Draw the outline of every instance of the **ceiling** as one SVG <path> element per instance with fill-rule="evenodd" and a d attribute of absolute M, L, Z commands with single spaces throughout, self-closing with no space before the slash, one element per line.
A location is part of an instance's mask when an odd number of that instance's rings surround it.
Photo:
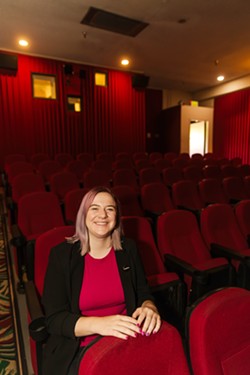
<path fill-rule="evenodd" d="M 112 0 L 2 0 L 0 4 L 0 50 L 6 50 L 53 58 L 68 61 L 117 69 L 123 69 L 144 74 L 150 76 L 149 87 L 195 92 L 216 85 L 216 75 L 225 74 L 225 81 L 235 79 L 250 74 L 250 1 L 246 0 L 128 0 L 124 1 Z M 91 6 L 150 24 L 135 37 L 128 36 L 81 24 L 81 21 Z M 18 37 L 29 39 L 30 45 L 27 49 L 22 49 L 17 44 Z M 121 68 L 119 63 L 122 56 L 130 57 L 131 61 L 129 68 Z"/>

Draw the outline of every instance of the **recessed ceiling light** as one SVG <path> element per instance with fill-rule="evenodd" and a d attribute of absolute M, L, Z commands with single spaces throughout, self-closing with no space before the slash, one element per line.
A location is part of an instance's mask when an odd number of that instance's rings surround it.
<path fill-rule="evenodd" d="M 29 45 L 28 41 L 27 41 L 23 39 L 22 39 L 20 40 L 19 41 L 19 45 L 23 47 L 27 47 Z"/>
<path fill-rule="evenodd" d="M 217 81 L 221 81 L 220 82 L 224 80 L 225 77 L 223 75 L 219 75 L 217 78 Z"/>
<path fill-rule="evenodd" d="M 129 60 L 125 58 L 121 60 L 121 64 L 124 66 L 128 66 L 130 62 L 129 61 Z"/>

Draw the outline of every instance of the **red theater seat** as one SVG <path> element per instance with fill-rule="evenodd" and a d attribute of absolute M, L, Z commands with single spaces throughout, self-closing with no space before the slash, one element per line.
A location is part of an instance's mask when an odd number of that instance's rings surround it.
<path fill-rule="evenodd" d="M 78 375 L 112 375 L 116 374 L 123 375 L 144 375 L 148 374 L 167 375 L 188 375 L 190 374 L 184 352 L 180 335 L 174 327 L 163 321 L 160 331 L 157 334 L 147 337 L 139 335 L 136 339 L 130 338 L 126 341 L 111 337 L 105 337 L 100 340 L 89 349 L 84 356 L 81 362 Z"/>
<path fill-rule="evenodd" d="M 74 159 L 72 155 L 68 153 L 59 153 L 55 155 L 54 160 L 58 161 L 62 167 L 65 167 L 66 166 L 68 162 L 72 161 Z"/>
<path fill-rule="evenodd" d="M 144 216 L 144 212 L 140 203 L 138 195 L 134 188 L 126 185 L 118 185 L 111 188 L 113 192 L 117 197 L 120 203 L 121 207 L 121 211 L 123 216 Z"/>
<path fill-rule="evenodd" d="M 139 170 L 138 175 L 139 173 L 139 185 L 142 186 L 149 183 L 156 182 L 162 182 L 162 180 L 160 172 L 154 167 L 146 167 L 148 168 L 143 168 Z"/>
<path fill-rule="evenodd" d="M 204 178 L 198 183 L 198 187 L 201 198 L 205 206 L 209 204 L 218 203 L 229 203 L 229 200 L 225 194 L 224 190 L 223 189 L 221 181 L 216 178 Z"/>
<path fill-rule="evenodd" d="M 157 306 L 163 319 L 167 320 L 180 328 L 181 327 L 187 300 L 186 291 L 186 286 L 178 277 L 176 273 L 172 272 L 167 272 L 162 259 L 156 245 L 151 226 L 149 220 L 144 217 L 127 217 L 122 217 L 122 224 L 125 236 L 131 238 L 135 241 L 144 267 L 148 282 L 155 297 Z"/>
<path fill-rule="evenodd" d="M 51 176 L 50 183 L 50 190 L 55 194 L 56 194 L 60 202 L 64 203 L 64 198 L 67 192 L 76 189 L 80 187 L 79 182 L 77 177 L 74 173 L 64 170 L 63 171 L 56 173 Z"/>
<path fill-rule="evenodd" d="M 214 256 L 219 256 L 224 257 L 233 262 L 238 271 L 238 285 L 243 287 L 250 288 L 250 272 L 249 267 L 250 255 L 250 251 L 246 237 L 242 233 L 237 222 L 233 207 L 228 204 L 213 204 L 202 210 L 200 218 L 200 224 L 202 235 L 205 240 L 207 245 Z"/>
<path fill-rule="evenodd" d="M 8 168 L 7 176 L 8 182 L 11 186 L 12 185 L 13 179 L 17 176 L 24 173 L 30 173 L 34 172 L 33 166 L 30 162 L 24 161 L 16 161 L 9 165 Z"/>
<path fill-rule="evenodd" d="M 41 354 L 44 342 L 47 336 L 47 334 L 41 302 L 41 298 L 44 284 L 44 279 L 47 267 L 50 250 L 58 244 L 64 241 L 66 237 L 71 237 L 74 233 L 74 226 L 60 226 L 49 230 L 38 236 L 35 246 L 34 259 L 34 280 L 25 283 L 25 288 L 28 311 L 28 316 L 30 336 L 30 348 L 32 364 L 35 375 L 42 375 L 42 358 Z"/>
<path fill-rule="evenodd" d="M 38 170 L 39 166 L 42 161 L 49 160 L 50 158 L 48 154 L 44 153 L 38 153 L 31 155 L 30 160 L 30 161 L 32 164 L 35 170 Z"/>
<path fill-rule="evenodd" d="M 223 178 L 222 183 L 223 189 L 230 203 L 236 203 L 243 199 L 247 199 L 247 193 L 245 188 L 244 181 L 241 177 L 237 176 L 229 176 L 231 177 L 227 177 Z"/>
<path fill-rule="evenodd" d="M 187 313 L 186 326 L 189 357 L 193 375 L 250 375 L 250 321 L 249 317 L 250 311 L 250 292 L 241 288 L 226 288 L 214 292 L 192 305 Z"/>
<path fill-rule="evenodd" d="M 170 271 L 176 272 L 183 280 L 183 276 L 189 288 L 190 294 L 189 301 L 192 302 L 208 291 L 223 286 L 233 285 L 235 281 L 235 269 L 227 261 L 224 257 L 213 258 L 201 235 L 198 223 L 194 214 L 185 210 L 173 210 L 165 213 L 158 218 L 157 227 L 157 244 L 163 259 L 164 259 L 166 268 Z"/>
<path fill-rule="evenodd" d="M 67 193 L 66 194 L 64 198 L 64 210 L 65 220 L 67 224 L 71 224 L 75 223 L 76 217 L 82 200 L 84 196 L 89 190 L 88 188 L 78 188 L 73 190 L 72 190 Z"/>
<path fill-rule="evenodd" d="M 12 244 L 16 247 L 18 267 L 18 274 L 21 285 L 23 278 L 23 269 L 25 268 L 29 279 L 33 279 L 34 275 L 34 244 L 38 236 L 48 230 L 55 227 L 64 225 L 64 220 L 61 208 L 57 197 L 53 192 L 40 191 L 38 192 L 33 192 L 25 195 L 19 200 L 18 207 L 18 211 L 17 224 L 11 227 L 12 235 Z"/>

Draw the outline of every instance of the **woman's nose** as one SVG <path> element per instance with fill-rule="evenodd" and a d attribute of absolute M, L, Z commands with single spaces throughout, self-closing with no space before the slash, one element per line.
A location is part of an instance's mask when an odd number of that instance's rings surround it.
<path fill-rule="evenodd" d="M 99 216 L 102 217 L 106 217 L 107 215 L 107 213 L 105 209 L 100 209 L 99 212 Z"/>

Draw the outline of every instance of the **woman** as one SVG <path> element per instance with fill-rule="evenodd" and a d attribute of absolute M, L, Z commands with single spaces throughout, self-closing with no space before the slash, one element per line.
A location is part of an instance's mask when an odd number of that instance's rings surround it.
<path fill-rule="evenodd" d="M 51 252 L 44 287 L 43 300 L 47 321 L 47 325 L 50 336 L 44 348 L 43 371 L 44 375 L 60 374 L 77 375 L 79 363 L 84 352 L 90 346 L 103 336 L 114 336 L 124 340 L 139 335 L 150 335 L 159 331 L 161 324 L 160 317 L 149 290 L 141 263 L 134 242 L 121 236 L 121 214 L 118 200 L 107 187 L 98 187 L 91 190 L 84 196 L 77 215 L 75 232 L 74 236 L 56 247 Z"/>

